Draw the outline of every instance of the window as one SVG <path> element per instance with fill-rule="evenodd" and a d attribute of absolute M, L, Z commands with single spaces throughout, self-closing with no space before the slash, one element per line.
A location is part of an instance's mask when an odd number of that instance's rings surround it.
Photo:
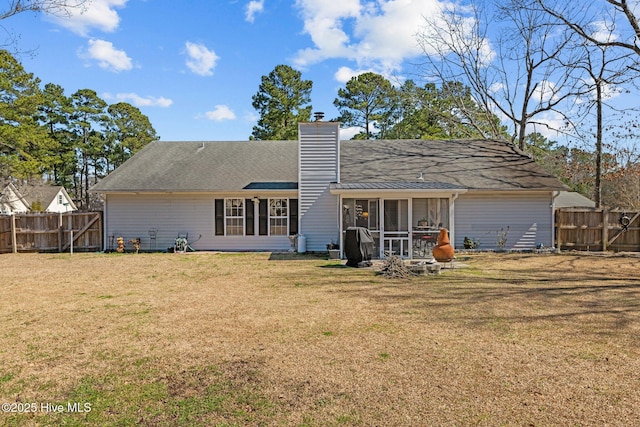
<path fill-rule="evenodd" d="M 59 194 L 58 197 L 58 205 L 62 205 L 63 203 L 63 198 L 62 194 Z"/>
<path fill-rule="evenodd" d="M 214 232 L 216 236 L 278 236 L 295 235 L 298 231 L 298 200 L 294 198 L 270 198 L 259 199 L 257 205 L 252 199 L 236 198 L 214 199 Z"/>
<path fill-rule="evenodd" d="M 225 199 L 225 217 L 226 235 L 244 235 L 244 199 L 238 198 L 233 198 L 231 199 Z"/>
<path fill-rule="evenodd" d="M 288 235 L 288 199 L 279 199 L 269 199 L 269 228 L 270 226 L 269 235 Z"/>

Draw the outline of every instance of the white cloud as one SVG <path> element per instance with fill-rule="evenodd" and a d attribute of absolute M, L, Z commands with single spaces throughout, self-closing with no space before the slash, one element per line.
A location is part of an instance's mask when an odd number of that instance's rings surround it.
<path fill-rule="evenodd" d="M 558 138 L 559 134 L 559 131 L 567 129 L 566 120 L 560 112 L 548 111 L 535 117 L 536 124 L 529 123 L 526 129 L 526 133 L 537 132 L 550 139 Z"/>
<path fill-rule="evenodd" d="M 214 110 L 206 112 L 204 115 L 207 119 L 214 121 L 235 120 L 236 116 L 234 112 L 226 105 L 215 105 Z"/>
<path fill-rule="evenodd" d="M 334 78 L 337 82 L 342 83 L 346 83 L 352 78 L 368 72 L 372 72 L 381 75 L 391 82 L 391 84 L 400 85 L 404 79 L 393 74 L 392 70 L 385 68 L 383 64 L 378 64 L 378 66 L 366 69 L 361 69 L 355 70 L 349 67 L 344 66 L 339 68 L 337 72 L 334 74 Z"/>
<path fill-rule="evenodd" d="M 547 102 L 555 98 L 557 89 L 556 88 L 556 83 L 544 80 L 539 82 L 538 82 L 532 93 L 532 97 L 539 102 Z"/>
<path fill-rule="evenodd" d="M 594 27 L 594 31 L 591 35 L 593 38 L 601 42 L 611 42 L 616 41 L 619 37 L 610 26 L 611 25 L 604 21 L 597 21 L 592 23 L 593 27 Z"/>
<path fill-rule="evenodd" d="M 370 67 L 374 67 L 389 74 L 399 69 L 401 63 L 408 58 L 416 56 L 423 53 L 414 36 L 424 27 L 424 17 L 432 16 L 442 8 L 439 0 L 383 0 L 363 3 L 359 0 L 343 0 L 339 2 L 333 2 L 314 0 L 296 0 L 296 6 L 300 10 L 304 23 L 304 30 L 312 39 L 314 47 L 299 51 L 294 59 L 296 65 L 303 68 L 311 64 L 331 58 L 345 58 Z"/>
<path fill-rule="evenodd" d="M 93 27 L 105 32 L 111 32 L 117 29 L 119 25 L 120 18 L 115 9 L 124 7 L 128 0 L 92 0 L 84 4 L 80 7 L 67 8 L 65 14 L 59 14 L 49 17 L 60 25 L 82 36 L 86 36 Z"/>
<path fill-rule="evenodd" d="M 362 128 L 358 127 L 349 127 L 347 128 L 341 128 L 339 131 L 339 136 L 341 140 L 349 140 L 353 138 L 356 135 L 362 132 Z"/>
<path fill-rule="evenodd" d="M 245 20 L 253 24 L 256 14 L 263 12 L 264 8 L 264 0 L 253 0 L 248 3 L 246 7 Z"/>
<path fill-rule="evenodd" d="M 189 69 L 194 73 L 201 76 L 209 76 L 213 75 L 213 71 L 219 58 L 212 49 L 211 51 L 205 46 L 201 44 L 186 42 L 185 46 L 188 57 L 186 64 Z"/>
<path fill-rule="evenodd" d="M 576 104 L 583 104 L 593 102 L 596 100 L 597 93 L 596 92 L 596 84 L 594 80 L 590 78 L 583 80 L 584 85 L 589 88 L 589 92 L 577 98 Z M 602 92 L 601 94 L 603 101 L 608 101 L 612 99 L 616 98 L 622 95 L 624 91 L 620 86 L 613 84 L 606 84 L 606 83 L 602 85 Z"/>
<path fill-rule="evenodd" d="M 135 106 L 140 107 L 168 107 L 173 104 L 173 100 L 163 97 L 143 97 L 137 94 L 133 93 L 120 93 L 113 95 L 109 93 L 103 94 L 103 98 L 107 100 L 115 100 L 118 102 L 127 102 Z"/>
<path fill-rule="evenodd" d="M 504 90 L 506 86 L 505 85 L 504 83 L 500 82 L 495 82 L 489 86 L 489 92 L 493 94 L 495 94 L 499 92 Z"/>
<path fill-rule="evenodd" d="M 346 83 L 352 78 L 364 73 L 367 70 L 354 70 L 348 67 L 344 66 L 339 68 L 339 69 L 334 75 L 335 80 L 341 83 Z"/>
<path fill-rule="evenodd" d="M 133 68 L 132 60 L 127 55 L 125 51 L 116 49 L 111 42 L 95 39 L 90 39 L 88 42 L 87 52 L 83 55 L 88 58 L 98 61 L 98 65 L 102 68 L 111 71 L 117 72 L 129 70 Z"/>

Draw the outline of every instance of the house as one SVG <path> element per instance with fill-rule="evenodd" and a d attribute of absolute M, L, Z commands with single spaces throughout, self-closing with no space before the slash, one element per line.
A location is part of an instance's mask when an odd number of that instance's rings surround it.
<path fill-rule="evenodd" d="M 40 212 L 70 212 L 78 209 L 63 186 L 35 185 L 24 186 L 19 190 L 10 182 L 1 193 L 0 198 L 0 213 L 4 214 L 19 213 L 24 213 L 33 211 Z"/>
<path fill-rule="evenodd" d="M 324 251 L 330 242 L 341 242 L 346 229 L 351 226 L 368 227 L 375 241 L 374 253 L 380 258 L 392 253 L 411 258 L 429 257 L 429 248 L 440 228 L 447 228 L 455 246 L 461 249 L 465 236 L 480 241 L 480 249 L 533 249 L 538 245 L 553 246 L 554 203 L 565 186 L 510 143 L 490 140 L 463 140 L 443 141 L 421 140 L 339 140 L 339 123 L 317 121 L 299 124 L 299 141 L 189 142 L 152 142 L 91 189 L 104 197 L 105 243 L 110 237 L 141 238 L 143 249 L 162 249 L 172 246 L 177 235 L 187 235 L 195 250 L 287 250 L 292 247 L 289 236 L 300 235 L 297 242 L 308 251 Z"/>
<path fill-rule="evenodd" d="M 560 193 L 555 202 L 555 209 L 566 208 L 594 208 L 596 204 L 590 199 L 577 192 L 567 191 L 560 192 Z"/>
<path fill-rule="evenodd" d="M 0 214 L 5 215 L 13 213 L 27 213 L 30 209 L 30 204 L 22 195 L 18 190 L 13 183 L 8 183 L 0 193 Z"/>

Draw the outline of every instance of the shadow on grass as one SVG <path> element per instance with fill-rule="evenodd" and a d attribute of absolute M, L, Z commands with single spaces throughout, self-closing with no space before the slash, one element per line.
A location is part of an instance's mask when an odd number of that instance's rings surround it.
<path fill-rule="evenodd" d="M 272 252 L 269 257 L 269 261 L 291 261 L 314 260 L 327 260 L 329 254 L 320 252 L 318 253 L 305 253 L 303 254 L 295 252 Z"/>
<path fill-rule="evenodd" d="M 319 266 L 319 268 L 330 269 L 348 269 L 353 268 L 343 264 L 338 264 L 334 263 L 332 264 L 327 264 Z"/>
<path fill-rule="evenodd" d="M 490 265 L 472 263 L 471 268 L 452 271 L 436 276 L 418 277 L 406 281 L 371 278 L 370 284 L 361 286 L 346 286 L 336 291 L 355 298 L 368 298 L 375 304 L 399 308 L 400 313 L 413 313 L 425 321 L 444 321 L 463 324 L 470 327 L 489 328 L 496 323 L 512 325 L 540 322 L 557 322 L 570 321 L 575 328 L 610 335 L 632 330 L 640 325 L 640 277 L 636 277 L 633 264 L 617 266 L 614 261 L 579 267 L 577 259 L 552 257 L 542 265 L 527 265 L 526 260 L 530 256 L 522 255 L 517 266 L 504 266 L 494 263 Z"/>

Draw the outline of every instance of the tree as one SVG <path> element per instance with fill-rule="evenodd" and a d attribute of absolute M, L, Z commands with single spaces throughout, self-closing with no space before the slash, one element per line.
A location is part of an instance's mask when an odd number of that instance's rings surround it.
<path fill-rule="evenodd" d="M 629 55 L 607 57 L 608 46 L 584 46 L 587 55 L 584 61 L 576 66 L 585 71 L 589 78 L 585 80 L 585 84 L 593 96 L 584 103 L 588 111 L 595 109 L 596 122 L 595 143 L 595 174 L 594 197 L 597 207 L 602 207 L 603 148 L 604 128 L 603 112 L 607 104 L 607 96 L 604 91 L 627 82 L 633 77 L 627 72 L 629 67 L 626 63 Z"/>
<path fill-rule="evenodd" d="M 114 104 L 108 106 L 107 111 L 109 115 L 109 122 L 105 136 L 106 145 L 104 154 L 106 158 L 106 171 L 107 173 L 120 165 L 139 150 L 152 141 L 159 139 L 147 116 L 141 113 L 139 109 L 127 103 L 122 102 Z"/>
<path fill-rule="evenodd" d="M 49 136 L 56 144 L 52 166 L 53 170 L 53 181 L 57 184 L 69 189 L 73 184 L 73 178 L 76 172 L 77 164 L 75 152 L 74 140 L 68 129 L 69 125 L 69 119 L 72 114 L 72 109 L 71 100 L 64 93 L 64 89 L 59 85 L 47 83 L 43 91 L 44 102 L 39 106 L 39 121 L 46 130 Z"/>
<path fill-rule="evenodd" d="M 498 5 L 494 14 L 490 16 L 481 1 L 465 8 L 444 10 L 438 15 L 426 20 L 426 29 L 417 37 L 425 55 L 424 71 L 428 78 L 435 78 L 444 83 L 451 81 L 460 81 L 471 88 L 470 94 L 483 112 L 499 114 L 511 123 L 512 139 L 522 150 L 525 146 L 527 127 L 533 125 L 550 127 L 549 123 L 540 119 L 543 114 L 554 113 L 565 119 L 564 123 L 571 123 L 565 103 L 580 94 L 576 89 L 579 78 L 573 71 L 574 52 L 570 50 L 573 34 L 558 34 L 559 28 L 547 14 L 526 6 L 534 0 L 508 0 Z M 492 40 L 489 35 L 489 27 L 496 36 Z M 496 137 L 501 133 L 498 126 L 494 131 Z M 491 123 L 492 119 L 487 117 L 486 122 Z"/>
<path fill-rule="evenodd" d="M 381 131 L 377 134 L 377 138 L 385 138 L 387 130 L 391 128 L 391 123 L 398 101 L 396 91 L 389 81 L 381 75 L 370 72 L 366 72 L 350 79 L 344 88 L 339 89 L 338 96 L 334 101 L 334 105 L 338 108 L 340 114 L 339 119 L 345 127 L 357 127 L 363 130 L 354 139 L 370 139 L 374 136 L 373 128 Z"/>
<path fill-rule="evenodd" d="M 640 25 L 637 14 L 640 12 L 637 1 L 619 0 L 594 0 L 576 7 L 574 3 L 554 0 L 535 0 L 536 4 L 544 11 L 560 21 L 583 39 L 596 46 L 611 48 L 620 48 L 640 56 L 640 45 L 637 41 L 640 37 Z M 609 32 L 615 32 L 618 36 L 614 38 L 600 38 L 600 31 L 603 27 Z"/>
<path fill-rule="evenodd" d="M 498 116 L 482 111 L 470 95 L 470 88 L 459 82 L 448 82 L 439 88 L 433 83 L 429 83 L 422 87 L 417 86 L 412 80 L 407 80 L 397 91 L 399 100 L 395 114 L 394 124 L 387 133 L 387 137 L 392 138 L 452 139 L 461 138 L 490 138 L 499 133 L 498 129 L 502 128 L 502 138 L 509 138 L 506 129 L 501 125 Z M 487 122 L 488 117 L 491 121 Z"/>
<path fill-rule="evenodd" d="M 253 127 L 251 140 L 288 140 L 297 139 L 298 131 L 298 122 L 310 121 L 312 108 L 310 96 L 313 82 L 309 80 L 302 80 L 300 72 L 286 65 L 278 65 L 269 75 L 263 76 L 258 91 L 252 98 L 252 105 L 259 112 L 260 116 L 257 125 Z"/>
<path fill-rule="evenodd" d="M 6 50 L 0 50 L 0 177 L 4 179 L 15 178 L 28 179 L 45 172 L 51 167 L 49 153 L 54 144 L 37 121 L 38 106 L 43 103 L 43 96 L 39 86 L 40 80 L 24 70 L 21 64 Z"/>
<path fill-rule="evenodd" d="M 546 13 L 560 25 L 567 26 L 577 37 L 576 47 L 584 51 L 583 59 L 573 64 L 576 69 L 582 71 L 585 77 L 582 81 L 584 87 L 583 91 L 587 96 L 583 97 L 581 105 L 588 115 L 595 109 L 595 170 L 594 197 L 597 207 L 602 207 L 603 149 L 604 127 L 603 116 L 605 108 L 613 108 L 607 101 L 613 97 L 605 92 L 615 93 L 620 91 L 620 86 L 631 83 L 637 75 L 640 49 L 637 45 L 637 37 L 640 33 L 634 8 L 625 1 L 605 0 L 605 4 L 612 6 L 609 10 L 603 11 L 591 5 L 579 10 L 564 3 L 558 3 L 545 0 L 537 0 L 530 6 Z M 625 21 L 630 28 L 624 28 Z M 601 1 L 598 6 L 603 6 Z"/>
<path fill-rule="evenodd" d="M 73 10 L 78 10 L 81 12 L 85 10 L 85 4 L 91 2 L 91 0 L 7 0 L 3 6 L 0 6 L 0 21 L 24 12 L 30 12 L 43 13 L 56 16 L 69 16 Z M 18 37 L 10 30 L 3 28 L 5 35 L 5 39 L 2 44 L 6 47 L 16 45 L 18 41 Z"/>
<path fill-rule="evenodd" d="M 80 155 L 80 166 L 82 171 L 75 185 L 76 198 L 82 202 L 84 208 L 88 209 L 90 205 L 90 199 L 89 188 L 91 175 L 96 183 L 99 166 L 98 160 L 104 144 L 102 133 L 107 123 L 107 116 L 105 110 L 108 104 L 97 96 L 96 92 L 90 89 L 82 89 L 71 95 L 71 100 L 74 111 L 70 121 L 70 130 L 74 133 L 76 141 L 76 147 Z"/>
<path fill-rule="evenodd" d="M 0 21 L 17 14 L 30 11 L 33 12 L 40 12 L 55 15 L 69 15 L 70 10 L 78 8 L 82 9 L 86 3 L 92 0 L 11 0 L 2 8 L 0 8 Z"/>

